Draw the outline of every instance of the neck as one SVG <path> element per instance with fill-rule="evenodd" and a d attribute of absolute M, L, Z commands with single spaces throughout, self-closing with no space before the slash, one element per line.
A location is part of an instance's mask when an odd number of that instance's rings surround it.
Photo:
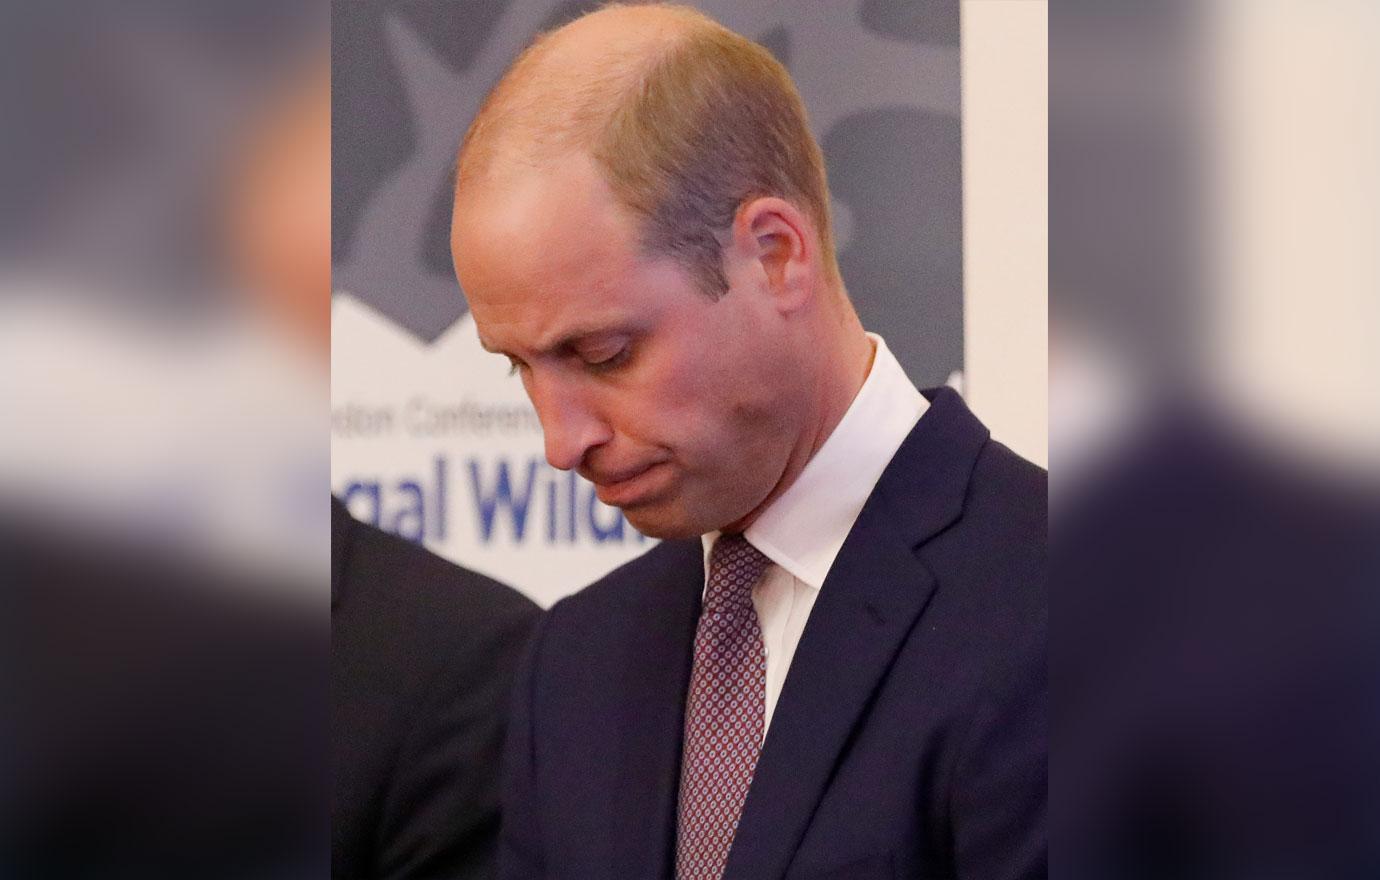
<path fill-rule="evenodd" d="M 740 532 L 746 529 L 794 483 L 806 466 L 831 435 L 853 402 L 870 372 L 876 348 L 867 337 L 855 313 L 849 307 L 840 327 L 837 318 L 833 326 L 814 338 L 832 339 L 833 345 L 822 350 L 816 341 L 806 348 L 812 352 L 812 369 L 803 370 L 802 375 L 813 378 L 807 385 L 807 397 L 803 408 L 807 414 L 795 445 L 788 459 L 780 480 L 764 500 L 745 517 L 723 529 L 727 532 Z"/>

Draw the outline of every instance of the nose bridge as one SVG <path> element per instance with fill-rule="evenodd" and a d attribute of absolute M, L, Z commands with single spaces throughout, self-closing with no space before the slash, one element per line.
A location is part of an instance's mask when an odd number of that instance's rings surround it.
<path fill-rule="evenodd" d="M 528 384 L 528 390 L 543 430 L 546 458 L 553 467 L 562 470 L 569 470 L 578 466 L 589 449 L 607 439 L 607 430 L 590 394 L 580 388 L 579 383 L 563 379 L 557 370 L 544 370 L 532 369 Z"/>

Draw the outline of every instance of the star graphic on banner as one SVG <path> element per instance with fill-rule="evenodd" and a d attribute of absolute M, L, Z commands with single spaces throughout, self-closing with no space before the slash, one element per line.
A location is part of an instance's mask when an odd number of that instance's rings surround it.
<path fill-rule="evenodd" d="M 468 76 L 452 73 L 397 16 L 390 16 L 385 23 L 388 49 L 400 68 L 415 137 L 415 150 L 375 192 L 360 219 L 349 258 L 334 268 L 333 287 L 369 304 L 426 341 L 432 341 L 467 312 L 456 278 L 427 265 L 423 253 L 430 223 L 435 222 L 437 195 L 449 189 L 448 174 L 461 133 L 477 108 L 481 93 L 467 82 Z M 435 101 L 437 95 L 450 95 L 450 100 Z"/>

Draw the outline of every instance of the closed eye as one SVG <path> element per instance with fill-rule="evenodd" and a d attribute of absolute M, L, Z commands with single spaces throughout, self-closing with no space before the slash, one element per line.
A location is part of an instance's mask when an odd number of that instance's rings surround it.
<path fill-rule="evenodd" d="M 624 345 L 606 356 L 601 354 L 592 356 L 587 355 L 583 359 L 586 367 L 595 372 L 602 372 L 614 369 L 626 363 L 631 353 L 631 345 Z"/>

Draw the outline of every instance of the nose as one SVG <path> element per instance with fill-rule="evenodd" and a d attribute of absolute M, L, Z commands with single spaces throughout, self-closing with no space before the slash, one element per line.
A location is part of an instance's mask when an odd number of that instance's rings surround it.
<path fill-rule="evenodd" d="M 611 429 L 585 396 L 570 385 L 550 378 L 533 376 L 528 382 L 528 390 L 543 430 L 546 459 L 551 466 L 560 470 L 569 470 L 577 468 L 589 450 L 608 441 L 612 435 Z"/>

